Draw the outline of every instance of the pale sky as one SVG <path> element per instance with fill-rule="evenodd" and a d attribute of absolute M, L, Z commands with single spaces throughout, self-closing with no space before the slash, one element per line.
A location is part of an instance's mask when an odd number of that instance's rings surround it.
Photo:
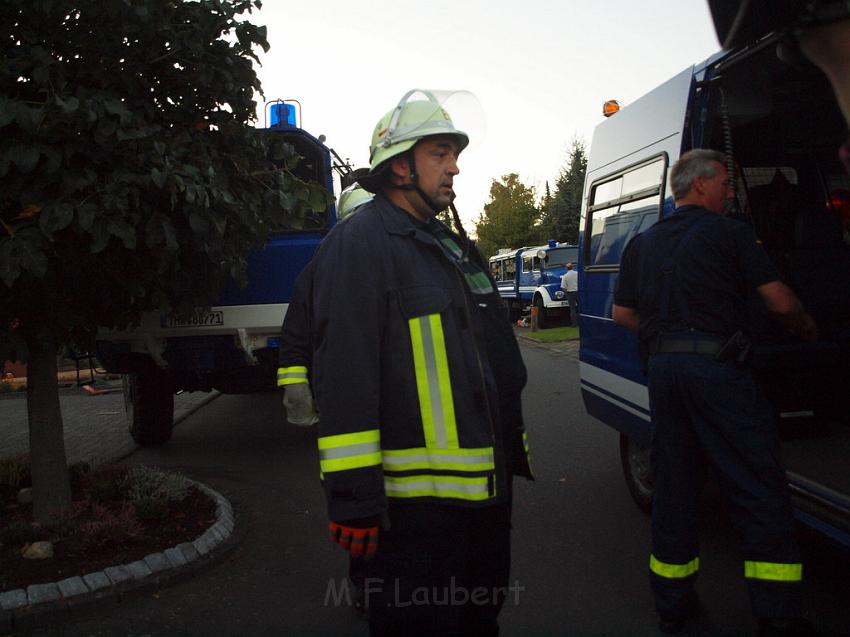
<path fill-rule="evenodd" d="M 606 99 L 617 99 L 625 106 L 684 68 L 704 60 L 719 49 L 705 0 L 432 0 L 415 3 L 404 0 L 265 0 L 262 10 L 248 19 L 268 27 L 269 52 L 261 55 L 262 67 L 258 71 L 266 99 L 297 99 L 302 105 L 302 126 L 316 136 L 324 133 L 328 144 L 357 167 L 368 165 L 368 148 L 373 126 L 412 88 L 471 91 L 479 101 L 486 125 L 467 132 L 477 137 L 460 158 L 460 173 L 455 180 L 456 205 L 469 231 L 487 202 L 491 180 L 513 171 L 541 194 L 547 179 L 552 186 L 565 162 L 571 140 L 577 137 L 590 144 L 594 127 L 602 120 L 601 109 Z"/>

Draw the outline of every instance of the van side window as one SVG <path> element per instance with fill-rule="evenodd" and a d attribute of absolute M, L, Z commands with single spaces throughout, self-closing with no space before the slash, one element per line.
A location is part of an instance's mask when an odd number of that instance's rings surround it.
<path fill-rule="evenodd" d="M 513 257 L 504 261 L 504 268 L 503 272 L 504 274 L 504 280 L 514 280 L 516 272 L 516 265 L 515 260 Z"/>
<path fill-rule="evenodd" d="M 666 156 L 662 156 L 620 172 L 602 178 L 590 187 L 585 244 L 585 269 L 602 268 L 609 271 L 618 267 L 623 249 L 630 239 L 650 226 L 658 220 L 662 201 L 663 185 L 667 162 Z"/>

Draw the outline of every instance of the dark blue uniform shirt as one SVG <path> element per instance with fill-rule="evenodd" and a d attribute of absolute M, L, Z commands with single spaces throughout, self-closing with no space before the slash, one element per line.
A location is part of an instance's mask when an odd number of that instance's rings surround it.
<path fill-rule="evenodd" d="M 748 224 L 713 213 L 699 206 L 686 205 L 633 239 L 624 249 L 614 301 L 618 305 L 637 310 L 640 315 L 640 336 L 644 341 L 663 333 L 679 332 L 691 329 L 720 336 L 728 336 L 746 327 L 747 317 L 746 299 L 756 287 L 779 279 L 778 273 Z M 668 314 L 666 322 L 662 318 L 666 284 L 665 277 L 669 281 Z"/>

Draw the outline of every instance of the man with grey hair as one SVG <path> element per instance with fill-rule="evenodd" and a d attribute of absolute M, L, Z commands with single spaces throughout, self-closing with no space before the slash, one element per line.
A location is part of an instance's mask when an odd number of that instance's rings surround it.
<path fill-rule="evenodd" d="M 649 393 L 653 432 L 651 458 L 655 472 L 650 577 L 663 632 L 676 633 L 699 606 L 692 586 L 699 568 L 697 529 L 697 502 L 703 456 L 710 462 L 742 538 L 744 569 L 752 608 L 760 623 L 760 635 L 801 634 L 800 593 L 802 572 L 772 409 L 745 364 L 748 352 L 746 303 L 753 291 L 762 299 L 768 311 L 790 331 L 806 341 L 816 339 L 816 327 L 793 292 L 782 281 L 749 225 L 723 216 L 727 200 L 733 196 L 722 153 L 698 148 L 684 154 L 672 168 L 670 180 L 676 206 L 675 212 L 632 240 L 623 253 L 613 310 L 614 322 L 639 334 L 649 377 Z"/>

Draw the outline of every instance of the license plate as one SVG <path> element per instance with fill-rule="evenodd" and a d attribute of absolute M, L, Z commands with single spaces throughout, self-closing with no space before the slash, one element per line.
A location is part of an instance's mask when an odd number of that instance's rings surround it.
<path fill-rule="evenodd" d="M 223 311 L 213 311 L 204 313 L 197 313 L 189 317 L 161 316 L 161 326 L 164 328 L 204 327 L 215 326 L 224 326 Z"/>

